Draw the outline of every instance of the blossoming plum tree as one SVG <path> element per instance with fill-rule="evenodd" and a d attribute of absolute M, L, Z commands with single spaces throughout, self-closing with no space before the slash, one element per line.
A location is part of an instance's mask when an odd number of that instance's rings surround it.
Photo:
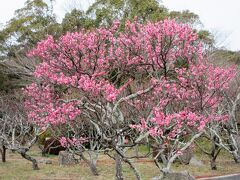
<path fill-rule="evenodd" d="M 40 58 L 41 62 L 37 67 L 34 75 L 38 80 L 27 87 L 25 91 L 28 97 L 25 103 L 29 119 L 42 127 L 51 126 L 55 127 L 60 125 L 69 124 L 75 126 L 88 121 L 99 136 L 96 140 L 105 148 L 115 150 L 116 172 L 116 179 L 123 179 L 121 167 L 121 161 L 126 162 L 134 172 L 137 179 L 142 178 L 127 154 L 126 149 L 142 142 L 144 138 L 151 136 L 163 151 L 169 149 L 162 171 L 168 172 L 173 161 L 183 150 L 190 146 L 195 139 L 200 136 L 207 122 L 226 120 L 228 116 L 216 114 L 216 108 L 221 99 L 218 92 L 222 89 L 227 89 L 229 82 L 235 75 L 233 68 L 224 69 L 208 64 L 204 58 L 204 52 L 196 34 L 187 25 L 179 24 L 172 20 L 166 20 L 156 23 L 148 23 L 144 25 L 135 22 L 127 22 L 124 31 L 119 31 L 119 25 L 117 21 L 110 29 L 100 28 L 89 32 L 82 31 L 74 33 L 68 33 L 56 41 L 50 36 L 45 40 L 41 41 L 36 48 L 31 51 L 28 55 Z M 78 138 L 88 138 L 79 136 Z"/>

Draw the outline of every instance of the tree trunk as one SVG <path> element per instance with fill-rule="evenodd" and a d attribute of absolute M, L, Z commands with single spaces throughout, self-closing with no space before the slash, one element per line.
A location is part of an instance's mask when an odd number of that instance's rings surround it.
<path fill-rule="evenodd" d="M 236 163 L 240 163 L 240 157 L 236 151 L 235 151 L 232 153 L 233 157 L 233 158 Z"/>
<path fill-rule="evenodd" d="M 123 180 L 124 178 L 123 177 L 122 162 L 120 155 L 117 153 L 115 155 L 116 169 L 116 180 Z"/>
<path fill-rule="evenodd" d="M 0 150 L 2 158 L 2 162 L 6 162 L 6 148 L 3 144 L 2 146 L 2 149 Z"/>
<path fill-rule="evenodd" d="M 211 170 L 217 170 L 216 162 L 216 158 L 212 157 L 214 158 L 211 158 L 210 164 L 211 168 Z"/>
<path fill-rule="evenodd" d="M 231 143 L 235 140 L 234 137 L 232 141 L 229 140 L 228 142 L 230 145 L 229 144 L 230 151 L 232 155 L 234 160 L 236 163 L 240 163 L 240 157 L 237 147 L 236 146 L 238 145 L 234 145 Z M 231 134 L 230 137 L 232 137 Z"/>
<path fill-rule="evenodd" d="M 96 162 L 92 161 L 94 160 L 89 161 L 88 159 L 83 156 L 83 154 L 79 154 L 80 157 L 87 163 L 90 168 L 90 169 L 94 176 L 98 176 L 99 175 L 98 172 L 96 165 Z"/>
<path fill-rule="evenodd" d="M 127 159 L 123 160 L 128 164 L 129 164 L 130 167 L 133 171 L 135 175 L 137 180 L 141 180 L 141 178 L 140 174 L 133 164 Z"/>
<path fill-rule="evenodd" d="M 33 171 L 34 170 L 39 170 L 39 169 L 36 159 L 35 159 L 30 156 L 25 153 L 27 152 L 20 152 L 21 156 L 26 159 L 32 162 Z"/>
<path fill-rule="evenodd" d="M 90 165 L 89 165 L 92 173 L 94 174 L 92 175 L 98 176 L 99 175 L 97 169 L 96 165 L 94 163 L 90 163 Z"/>
<path fill-rule="evenodd" d="M 211 170 L 217 170 L 217 167 L 216 160 L 221 150 L 221 146 L 220 148 L 216 143 L 219 143 L 219 139 L 216 137 L 213 138 L 213 142 L 212 149 L 210 155 L 210 162 Z"/>

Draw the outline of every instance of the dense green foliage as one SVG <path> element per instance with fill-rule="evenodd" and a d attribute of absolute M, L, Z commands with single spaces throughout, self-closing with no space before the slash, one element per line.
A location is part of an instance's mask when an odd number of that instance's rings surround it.
<path fill-rule="evenodd" d="M 19 54 L 25 53 L 25 51 L 34 46 L 37 42 L 46 37 L 46 35 L 50 34 L 54 35 L 58 32 L 56 28 L 57 28 L 57 24 L 55 16 L 52 13 L 47 3 L 42 0 L 27 0 L 24 7 L 15 11 L 15 15 L 5 26 L 0 32 L 0 51 L 2 56 L 15 57 L 17 52 Z"/>
<path fill-rule="evenodd" d="M 69 31 L 70 32 L 78 31 L 83 28 L 84 28 L 88 29 L 92 27 L 94 23 L 93 20 L 86 16 L 85 12 L 82 11 L 77 9 L 73 9 L 72 11 L 65 14 L 65 16 L 62 21 L 62 32 L 65 33 Z"/>
<path fill-rule="evenodd" d="M 111 25 L 114 20 L 118 20 L 123 24 L 124 24 L 126 20 L 132 20 L 136 17 L 138 17 L 138 20 L 144 22 L 148 20 L 150 21 L 154 21 L 161 20 L 167 17 L 168 13 L 167 9 L 159 4 L 159 2 L 155 0 L 142 1 L 138 0 L 97 0 L 96 2 L 91 5 L 87 11 L 87 14 L 93 17 L 95 26 L 98 27 L 103 25 L 107 26 Z"/>

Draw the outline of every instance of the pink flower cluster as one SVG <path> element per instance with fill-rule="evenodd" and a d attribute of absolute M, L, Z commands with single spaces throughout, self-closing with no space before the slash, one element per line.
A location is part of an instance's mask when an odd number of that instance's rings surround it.
<path fill-rule="evenodd" d="M 76 146 L 76 147 L 80 146 L 84 143 L 88 142 L 88 141 L 87 139 L 82 137 L 78 138 L 71 138 L 65 137 L 61 137 L 59 141 L 61 144 L 61 146 L 69 148 L 72 147 Z"/>
<path fill-rule="evenodd" d="M 25 106 L 28 113 L 28 119 L 34 122 L 40 126 L 45 126 L 48 124 L 54 124 L 65 123 L 69 120 L 74 120 L 81 112 L 79 108 L 78 110 L 77 104 L 78 106 L 78 101 L 65 102 L 60 100 L 58 96 L 54 94 L 54 90 L 52 89 L 50 85 L 44 86 L 45 85 L 39 86 L 37 84 L 33 83 L 25 89 L 25 93 L 28 97 L 25 101 Z"/>
<path fill-rule="evenodd" d="M 94 79 L 92 79 L 87 76 L 81 76 L 81 77 L 78 82 L 78 88 L 91 93 L 91 95 L 96 96 L 100 96 L 98 95 L 102 92 L 107 101 L 111 102 L 115 101 L 117 96 L 118 96 L 119 92 L 113 85 L 108 82 L 104 80 L 98 81 Z"/>

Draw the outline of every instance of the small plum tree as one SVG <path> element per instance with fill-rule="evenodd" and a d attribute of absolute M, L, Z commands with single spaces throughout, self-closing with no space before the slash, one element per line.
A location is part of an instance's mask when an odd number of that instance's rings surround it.
<path fill-rule="evenodd" d="M 16 152 L 20 154 L 24 158 L 32 163 L 33 170 L 37 170 L 39 169 L 37 161 L 35 158 L 28 154 L 28 152 L 35 143 L 37 141 L 38 137 L 41 133 L 40 129 L 32 123 L 27 120 L 27 116 L 23 104 L 22 99 L 15 96 L 17 95 L 1 94 L 0 101 L 0 112 L 3 114 L 0 117 L 0 143 L 2 147 L 2 161 L 5 162 L 6 160 L 6 150 L 11 150 Z"/>

